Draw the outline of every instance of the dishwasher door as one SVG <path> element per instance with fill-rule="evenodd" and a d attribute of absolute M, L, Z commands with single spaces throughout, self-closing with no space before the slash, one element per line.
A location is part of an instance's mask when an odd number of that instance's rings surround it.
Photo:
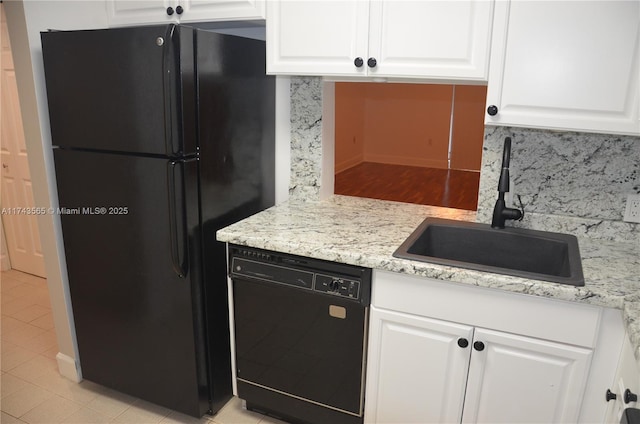
<path fill-rule="evenodd" d="M 356 300 L 273 282 L 234 277 L 233 282 L 237 376 L 239 396 L 249 404 L 253 401 L 260 404 L 260 399 L 250 399 L 253 395 L 245 396 L 247 391 L 254 393 L 266 390 L 300 401 L 361 418 L 363 413 L 364 363 L 368 307 Z M 304 418 L 300 422 L 311 422 Z"/>

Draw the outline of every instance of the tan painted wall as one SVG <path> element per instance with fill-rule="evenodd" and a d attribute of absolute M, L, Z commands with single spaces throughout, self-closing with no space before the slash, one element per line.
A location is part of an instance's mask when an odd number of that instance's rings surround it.
<path fill-rule="evenodd" d="M 366 84 L 356 83 L 335 83 L 335 171 L 340 172 L 356 165 L 364 161 L 364 143 Z"/>
<path fill-rule="evenodd" d="M 371 162 L 440 168 L 447 168 L 448 145 L 452 94 L 452 85 L 384 84 L 369 83 L 367 87 L 367 96 L 365 102 L 365 128 L 364 161 Z"/>
<path fill-rule="evenodd" d="M 447 169 L 451 111 L 454 91 L 453 86 L 449 85 L 354 83 L 335 83 L 336 100 L 335 107 L 336 132 L 335 159 L 336 173 L 352 167 L 363 161 Z M 481 161 L 485 96 L 487 87 L 456 86 L 453 136 L 452 169 L 479 170 Z"/>
<path fill-rule="evenodd" d="M 479 171 L 481 166 L 484 129 L 484 112 L 486 96 L 486 86 L 456 86 L 454 100 L 454 105 L 452 137 L 452 145 L 451 168 L 455 169 Z"/>

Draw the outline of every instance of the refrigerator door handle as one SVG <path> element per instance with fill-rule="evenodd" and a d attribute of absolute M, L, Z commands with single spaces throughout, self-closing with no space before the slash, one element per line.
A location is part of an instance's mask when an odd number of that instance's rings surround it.
<path fill-rule="evenodd" d="M 181 114 L 178 101 L 179 97 L 179 66 L 176 61 L 179 42 L 179 36 L 176 25 L 172 24 L 168 26 L 163 43 L 156 42 L 157 45 L 163 47 L 163 69 L 165 128 L 165 136 L 166 152 L 171 155 L 181 155 L 181 143 L 179 139 L 181 133 L 180 122 L 178 118 Z"/>
<path fill-rule="evenodd" d="M 175 273 L 181 278 L 185 278 L 188 271 L 188 248 L 186 215 L 184 197 L 184 160 L 173 160 L 168 162 L 167 172 L 168 178 L 169 212 L 169 227 L 172 262 Z M 179 186 L 180 200 L 178 200 L 178 195 L 177 190 Z M 176 177 L 177 172 L 180 174 L 179 181 Z M 180 217 L 177 216 L 180 212 Z"/>

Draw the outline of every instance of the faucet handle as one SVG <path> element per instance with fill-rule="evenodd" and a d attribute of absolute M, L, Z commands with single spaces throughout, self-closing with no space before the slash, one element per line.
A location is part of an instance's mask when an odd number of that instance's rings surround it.
<path fill-rule="evenodd" d="M 518 194 L 517 196 L 519 205 L 519 209 L 521 213 L 520 218 L 519 216 L 518 221 L 522 221 L 524 217 L 525 213 L 524 205 L 521 199 L 521 196 Z"/>

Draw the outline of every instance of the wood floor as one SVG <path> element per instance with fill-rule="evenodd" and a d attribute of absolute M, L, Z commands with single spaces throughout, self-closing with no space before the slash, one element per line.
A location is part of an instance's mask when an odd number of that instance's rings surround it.
<path fill-rule="evenodd" d="M 448 207 L 467 210 L 476 210 L 480 172 L 440 169 L 364 162 L 337 174 L 335 178 L 335 194 L 354 196 L 428 205 Z"/>

